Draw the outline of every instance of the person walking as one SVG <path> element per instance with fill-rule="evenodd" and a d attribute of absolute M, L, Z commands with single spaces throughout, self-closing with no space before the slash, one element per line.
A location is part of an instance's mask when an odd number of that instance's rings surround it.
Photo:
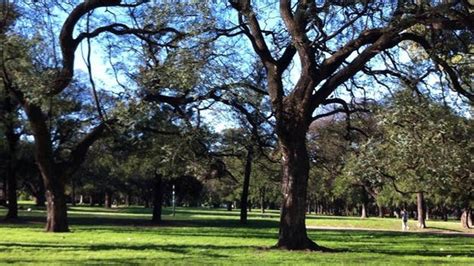
<path fill-rule="evenodd" d="M 402 222 L 402 229 L 403 231 L 407 231 L 409 229 L 408 224 L 408 212 L 404 209 L 403 209 L 401 214 Z"/>

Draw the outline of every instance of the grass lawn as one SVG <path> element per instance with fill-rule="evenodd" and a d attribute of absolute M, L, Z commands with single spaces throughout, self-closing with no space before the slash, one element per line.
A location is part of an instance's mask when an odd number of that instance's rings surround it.
<path fill-rule="evenodd" d="M 196 264 L 200 263 L 215 264 L 366 264 L 378 265 L 383 264 L 458 264 L 474 265 L 474 238 L 462 236 L 426 234 L 422 233 L 386 232 L 331 230 L 308 230 L 310 237 L 321 245 L 335 249 L 335 253 L 305 252 L 295 252 L 267 249 L 276 242 L 278 231 L 278 212 L 271 212 L 263 217 L 257 212 L 251 212 L 249 225 L 243 226 L 238 225 L 238 211 L 228 212 L 224 210 L 190 209 L 179 208 L 175 217 L 170 216 L 169 209 L 165 209 L 165 224 L 161 226 L 153 226 L 148 223 L 151 210 L 137 207 L 113 209 L 82 207 L 71 207 L 69 213 L 72 233 L 46 233 L 42 231 L 45 214 L 43 210 L 20 211 L 23 220 L 16 224 L 0 222 L 0 263 L 62 264 L 67 263 L 137 263 Z M 307 225 L 339 227 L 357 227 L 400 230 L 399 220 L 373 218 L 362 220 L 352 217 L 317 217 L 309 215 Z M 457 222 L 442 222 L 428 221 L 428 226 L 433 225 L 437 228 L 461 231 Z M 5 215 L 5 209 L 0 209 L 0 216 Z"/>

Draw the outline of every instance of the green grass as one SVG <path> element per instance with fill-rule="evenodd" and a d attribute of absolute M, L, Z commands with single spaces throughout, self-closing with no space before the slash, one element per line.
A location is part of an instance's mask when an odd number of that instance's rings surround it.
<path fill-rule="evenodd" d="M 335 253 L 305 252 L 293 252 L 269 249 L 276 241 L 278 233 L 278 212 L 271 212 L 262 217 L 259 213 L 251 212 L 249 225 L 244 226 L 238 225 L 238 211 L 178 208 L 175 218 L 170 215 L 169 209 L 165 209 L 165 225 L 153 226 L 148 222 L 151 210 L 138 207 L 113 209 L 82 207 L 71 207 L 69 213 L 72 233 L 51 234 L 42 232 L 45 211 L 36 209 L 30 212 L 22 210 L 19 214 L 24 218 L 18 223 L 0 222 L 0 263 L 63 264 L 106 263 L 215 264 L 349 264 L 410 264 L 474 264 L 474 237 L 417 233 L 331 230 L 308 230 L 310 237 L 321 245 L 335 249 Z M 350 217 L 316 217 L 309 215 L 308 225 L 340 227 L 360 227 L 380 229 L 399 229 L 399 220 L 372 218 L 366 220 Z M 449 229 L 459 224 L 452 222 L 436 222 L 440 228 Z M 4 215 L 4 209 L 0 209 L 0 215 Z"/>

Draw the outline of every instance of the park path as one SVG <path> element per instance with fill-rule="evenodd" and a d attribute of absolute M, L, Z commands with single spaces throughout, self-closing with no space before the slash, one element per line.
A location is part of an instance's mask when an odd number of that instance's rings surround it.
<path fill-rule="evenodd" d="M 458 236 L 473 237 L 474 239 L 474 233 L 449 231 L 447 230 L 430 229 L 430 228 L 422 230 L 414 230 L 408 231 L 385 229 L 362 228 L 346 227 L 340 227 L 318 226 L 307 226 L 306 228 L 309 230 L 324 230 L 347 231 L 364 231 L 383 232 L 387 232 L 410 233 L 421 233 L 428 234 L 447 235 Z"/>

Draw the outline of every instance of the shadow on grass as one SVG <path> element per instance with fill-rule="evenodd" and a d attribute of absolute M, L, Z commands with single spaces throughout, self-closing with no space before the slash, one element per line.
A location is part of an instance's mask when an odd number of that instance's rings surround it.
<path fill-rule="evenodd" d="M 209 219 L 177 220 L 165 220 L 161 223 L 157 224 L 148 219 L 132 217 L 125 217 L 121 218 L 113 217 L 91 217 L 86 216 L 84 217 L 71 215 L 68 219 L 69 224 L 73 226 L 125 226 L 160 227 L 213 227 L 222 228 L 220 227 L 229 228 L 278 228 L 278 222 L 273 220 L 255 220 L 249 219 L 248 224 L 242 224 L 236 219 Z M 18 220 L 12 221 L 0 220 L 0 227 L 15 227 L 23 225 L 41 225 L 46 222 L 46 218 L 41 216 L 29 216 L 23 215 Z"/>
<path fill-rule="evenodd" d="M 143 251 L 147 250 L 160 251 L 182 254 L 193 254 L 213 258 L 225 258 L 229 256 L 221 254 L 217 254 L 211 251 L 228 250 L 253 249 L 257 249 L 259 246 L 243 245 L 232 245 L 228 246 L 214 245 L 197 245 L 183 244 L 179 245 L 173 244 L 92 244 L 88 245 L 68 244 L 51 244 L 43 243 L 39 244 L 29 243 L 0 243 L 0 247 L 15 249 L 23 249 L 27 248 L 36 249 L 51 249 L 57 251 L 65 250 L 86 251 L 100 252 L 113 250 L 114 251 L 120 250 L 127 251 Z M 197 254 L 196 250 L 204 251 Z"/>

